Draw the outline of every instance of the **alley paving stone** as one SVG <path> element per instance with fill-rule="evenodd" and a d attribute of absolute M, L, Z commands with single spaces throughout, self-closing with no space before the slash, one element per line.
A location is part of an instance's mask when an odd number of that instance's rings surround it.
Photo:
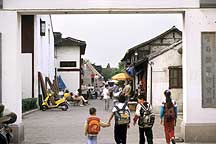
<path fill-rule="evenodd" d="M 90 100 L 88 105 L 83 107 L 77 106 L 73 106 L 73 105 L 69 107 L 68 111 L 62 111 L 59 109 L 52 109 L 45 111 L 41 111 L 39 110 L 24 116 L 23 117 L 24 128 L 25 136 L 25 141 L 21 144 L 86 144 L 86 140 L 87 138 L 84 134 L 84 123 L 89 114 L 89 108 L 94 106 L 97 110 L 97 114 L 101 119 L 103 121 L 107 122 L 111 113 L 111 108 L 109 112 L 104 111 L 104 100 Z M 115 144 L 113 136 L 113 132 L 114 118 L 110 127 L 106 128 L 101 128 L 100 134 L 98 136 L 98 144 Z M 157 115 L 155 124 L 153 128 L 154 138 L 154 144 L 166 144 L 164 136 L 163 127 L 160 123 L 159 115 Z M 138 126 L 133 126 L 131 122 L 130 128 L 128 129 L 127 140 L 127 144 L 138 144 Z M 180 138 L 180 127 L 182 119 L 182 115 L 179 115 L 176 130 L 176 136 Z M 132 117 L 134 116 L 134 112 L 132 112 Z M 181 143 L 184 144 L 186 143 Z"/>

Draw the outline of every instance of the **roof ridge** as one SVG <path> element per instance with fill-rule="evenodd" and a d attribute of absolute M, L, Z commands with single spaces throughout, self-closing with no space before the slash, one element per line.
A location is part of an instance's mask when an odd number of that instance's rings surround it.
<path fill-rule="evenodd" d="M 164 53 L 172 49 L 178 45 L 182 43 L 182 40 L 178 40 L 180 41 L 176 42 L 169 46 L 163 49 L 162 49 L 159 51 L 154 52 L 148 55 L 147 56 L 149 60 L 150 60 L 158 56 L 159 55 Z"/>
<path fill-rule="evenodd" d="M 181 33 L 182 33 L 179 29 L 174 26 L 176 25 L 172 26 L 173 27 L 169 29 L 154 37 L 146 41 L 135 46 L 131 48 L 131 50 L 136 49 L 138 46 L 145 45 L 151 42 L 164 35 L 174 30 L 176 30 Z M 129 50 L 130 52 L 130 49 Z"/>

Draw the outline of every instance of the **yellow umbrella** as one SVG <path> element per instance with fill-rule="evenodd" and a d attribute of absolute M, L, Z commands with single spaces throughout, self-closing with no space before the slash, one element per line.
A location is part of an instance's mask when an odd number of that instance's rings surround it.
<path fill-rule="evenodd" d="M 128 75 L 128 74 L 124 72 L 122 73 L 117 74 L 112 77 L 112 80 L 132 80 L 133 78 Z"/>

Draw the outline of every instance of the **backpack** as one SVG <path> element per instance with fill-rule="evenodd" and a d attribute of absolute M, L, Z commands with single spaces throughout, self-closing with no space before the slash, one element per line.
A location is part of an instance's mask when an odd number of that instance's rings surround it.
<path fill-rule="evenodd" d="M 174 120 L 175 120 L 175 113 L 174 106 L 173 106 L 168 109 L 167 104 L 165 104 L 165 110 L 164 115 L 164 119 L 166 122 L 170 122 Z"/>
<path fill-rule="evenodd" d="M 123 109 L 119 109 L 119 107 L 117 106 L 113 106 L 118 110 L 114 113 L 115 117 L 115 123 L 118 125 L 129 124 L 130 122 L 130 111 L 127 109 L 125 109 L 127 105 L 127 103 L 125 103 L 122 108 Z"/>
<path fill-rule="evenodd" d="M 89 117 L 87 120 L 88 124 L 87 122 L 88 126 L 87 124 L 87 130 L 88 134 L 98 134 L 100 130 L 100 119 L 97 117 Z"/>
<path fill-rule="evenodd" d="M 141 107 L 140 112 L 140 116 L 138 121 L 138 125 L 141 127 L 146 128 L 152 128 L 154 124 L 155 118 L 155 114 L 152 112 L 151 112 L 149 104 L 146 102 L 145 105 L 141 104 L 140 103 Z M 147 107 L 145 106 L 146 104 L 147 106 Z"/>

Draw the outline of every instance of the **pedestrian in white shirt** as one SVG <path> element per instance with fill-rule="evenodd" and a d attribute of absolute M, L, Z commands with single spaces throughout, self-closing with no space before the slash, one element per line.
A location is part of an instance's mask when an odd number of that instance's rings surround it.
<path fill-rule="evenodd" d="M 103 90 L 103 98 L 105 101 L 105 110 L 108 111 L 109 110 L 110 100 L 110 96 L 108 86 L 109 88 L 108 84 L 106 84 Z"/>

